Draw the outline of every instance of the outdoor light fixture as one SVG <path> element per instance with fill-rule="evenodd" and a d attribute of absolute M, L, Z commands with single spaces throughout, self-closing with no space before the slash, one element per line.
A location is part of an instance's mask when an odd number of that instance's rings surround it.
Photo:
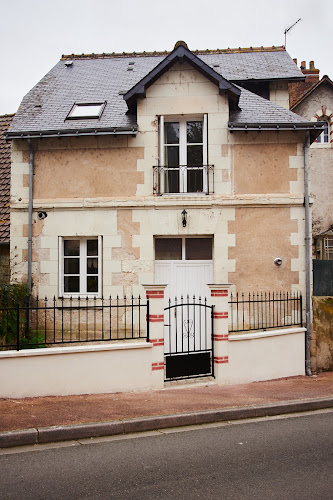
<path fill-rule="evenodd" d="M 186 227 L 187 221 L 187 213 L 185 209 L 181 212 L 182 218 L 182 223 L 183 227 Z"/>

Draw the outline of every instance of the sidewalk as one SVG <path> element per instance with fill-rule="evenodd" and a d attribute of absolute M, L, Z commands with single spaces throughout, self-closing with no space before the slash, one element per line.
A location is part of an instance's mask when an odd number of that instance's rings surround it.
<path fill-rule="evenodd" d="M 149 430 L 170 427 L 286 413 L 333 407 L 333 371 L 310 377 L 294 377 L 265 382 L 228 386 L 219 386 L 203 378 L 192 383 L 170 383 L 162 390 L 143 392 L 71 396 L 16 399 L 0 399 L 0 447 L 5 447 L 58 441 Z"/>

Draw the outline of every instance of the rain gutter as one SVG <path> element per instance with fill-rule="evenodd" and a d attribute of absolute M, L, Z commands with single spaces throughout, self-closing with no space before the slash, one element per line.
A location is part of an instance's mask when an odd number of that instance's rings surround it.
<path fill-rule="evenodd" d="M 32 222 L 33 200 L 33 181 L 34 159 L 34 152 L 32 143 L 30 139 L 28 139 L 29 149 L 29 194 L 28 217 L 28 273 L 27 284 L 30 293 L 32 289 Z"/>
<path fill-rule="evenodd" d="M 6 140 L 19 139 L 51 138 L 72 137 L 94 136 L 115 135 L 137 135 L 137 128 L 125 129 L 118 129 L 114 128 L 107 130 L 82 130 L 54 131 L 42 131 L 16 132 L 6 133 Z"/>
<path fill-rule="evenodd" d="M 306 320 L 305 347 L 305 369 L 306 375 L 310 376 L 312 375 L 311 368 L 311 293 L 310 272 L 311 274 L 310 265 L 310 247 L 311 243 L 310 230 L 310 220 L 309 197 L 309 168 L 308 164 L 309 150 L 309 132 L 307 131 L 303 147 L 304 151 L 304 196 L 305 218 L 305 246 L 306 260 L 305 264 L 306 268 Z"/>

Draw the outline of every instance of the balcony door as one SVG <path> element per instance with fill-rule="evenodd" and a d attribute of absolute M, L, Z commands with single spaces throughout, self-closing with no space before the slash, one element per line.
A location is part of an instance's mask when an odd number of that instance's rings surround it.
<path fill-rule="evenodd" d="M 161 191 L 163 194 L 182 193 L 207 193 L 208 188 L 207 175 L 207 114 L 200 119 L 189 119 L 183 118 L 175 120 L 160 118 L 160 143 Z"/>

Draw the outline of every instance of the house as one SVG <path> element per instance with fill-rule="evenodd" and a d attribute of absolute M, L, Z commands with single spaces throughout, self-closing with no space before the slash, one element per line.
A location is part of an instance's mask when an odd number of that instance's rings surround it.
<path fill-rule="evenodd" d="M 63 56 L 51 71 L 24 97 L 7 135 L 12 144 L 11 237 L 12 282 L 27 282 L 34 295 L 72 303 L 80 298 L 92 299 L 143 295 L 148 285 L 162 288 L 149 293 L 157 299 L 166 294 L 166 299 L 197 296 L 224 300 L 232 287 L 233 292 L 273 291 L 309 293 L 309 254 L 305 243 L 310 238 L 309 209 L 306 176 L 309 145 L 321 134 L 325 123 L 304 118 L 290 111 L 288 85 L 305 79 L 284 47 L 191 51 L 182 41 L 170 52 L 74 55 Z M 228 363 L 228 355 L 218 355 L 214 350 L 214 363 Z M 186 325 L 187 338 L 193 337 L 194 316 Z M 300 339 L 297 360 L 304 358 L 304 338 Z M 213 316 L 221 321 L 229 317 L 223 310 Z M 160 359 L 152 364 L 154 371 L 164 368 Z M 213 338 L 223 343 L 229 335 L 219 334 Z M 163 323 L 163 315 L 154 312 L 154 321 Z M 303 373 L 298 364 L 297 370 L 284 372 L 290 374 Z M 155 346 L 164 344 L 160 335 Z M 208 288 L 222 283 L 216 291 Z"/>
<path fill-rule="evenodd" d="M 291 110 L 296 113 L 314 122 L 321 120 L 324 124 L 324 129 L 320 136 L 311 145 L 309 157 L 310 183 L 310 190 L 312 201 L 313 269 L 313 317 L 312 342 L 313 359 L 316 359 L 316 370 L 321 371 L 333 370 L 333 298 L 333 204 L 332 200 L 333 192 L 333 81 L 326 75 L 319 79 L 319 70 L 314 69 L 314 62 L 310 61 L 309 68 L 305 67 L 307 62 L 303 61 L 301 65 L 302 72 L 306 75 L 307 86 L 302 88 L 303 83 L 297 82 L 292 84 L 291 101 Z"/>
<path fill-rule="evenodd" d="M 307 74 L 307 79 L 312 71 L 310 84 L 305 90 L 300 82 L 294 83 L 292 89 L 291 110 L 309 120 L 316 122 L 320 120 L 324 122 L 324 130 L 312 145 L 309 158 L 310 170 L 310 193 L 313 199 L 312 215 L 313 251 L 315 259 L 326 260 L 333 260 L 333 238 L 332 234 L 333 224 L 333 173 L 332 169 L 333 161 L 333 81 L 325 74 L 319 81 L 319 70 L 314 70 L 314 62 L 310 61 L 310 68 L 306 69 L 306 64 L 303 60 L 301 67 L 303 72 Z M 313 72 L 318 72 L 315 80 Z"/>
<path fill-rule="evenodd" d="M 11 150 L 10 143 L 6 142 L 5 137 L 14 115 L 7 115 L 9 114 L 0 116 L 0 284 L 5 284 L 9 283 L 10 275 L 9 241 L 10 233 L 10 178 Z"/>

